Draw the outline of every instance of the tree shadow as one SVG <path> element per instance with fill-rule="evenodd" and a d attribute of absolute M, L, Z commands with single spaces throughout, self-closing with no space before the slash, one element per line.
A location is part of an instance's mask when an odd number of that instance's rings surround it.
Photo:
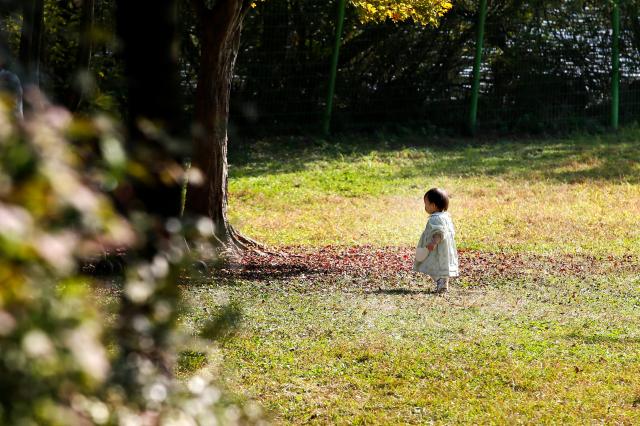
<path fill-rule="evenodd" d="M 379 288 L 379 289 L 368 292 L 372 294 L 393 295 L 423 295 L 428 294 L 435 295 L 439 295 L 442 293 L 438 293 L 430 289 L 421 289 L 423 290 L 413 289 L 400 288 L 394 289 L 385 289 Z"/>
<path fill-rule="evenodd" d="M 266 281 L 287 279 L 294 278 L 315 277 L 322 275 L 331 274 L 330 270 L 323 269 L 302 264 L 296 264 L 286 263 L 265 266 L 264 264 L 250 264 L 233 264 L 227 267 L 214 269 L 212 272 L 216 278 L 225 280 Z"/>
<path fill-rule="evenodd" d="M 427 140 L 410 135 L 385 139 L 358 136 L 340 138 L 330 143 L 324 140 L 305 138 L 277 138 L 272 141 L 245 142 L 236 148 L 231 156 L 231 177 L 237 178 L 292 173 L 307 170 L 313 163 L 341 160 L 354 162 L 371 155 L 378 155 L 381 161 L 393 161 L 399 154 L 410 161 L 398 161 L 395 170 L 388 178 L 395 179 L 409 179 L 422 177 L 426 167 L 433 175 L 470 176 L 479 174 L 527 179 L 533 175 L 562 182 L 603 181 L 618 181 L 622 179 L 630 183 L 640 182 L 640 175 L 637 165 L 640 158 L 640 150 L 636 142 L 639 130 L 631 128 L 616 134 L 589 136 L 568 136 L 562 139 L 507 139 L 499 140 L 439 139 Z"/>
<path fill-rule="evenodd" d="M 571 333 L 564 336 L 565 339 L 570 340 L 579 341 L 585 344 L 604 344 L 608 343 L 621 344 L 640 344 L 640 337 L 634 337 L 620 336 L 620 337 L 608 335 L 584 335 L 577 333 Z"/>

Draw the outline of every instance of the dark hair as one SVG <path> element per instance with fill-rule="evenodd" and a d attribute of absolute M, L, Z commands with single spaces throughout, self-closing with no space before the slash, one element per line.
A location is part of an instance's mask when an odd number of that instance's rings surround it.
<path fill-rule="evenodd" d="M 447 211 L 449 204 L 449 197 L 445 190 L 438 188 L 432 188 L 425 193 L 424 198 L 435 205 L 440 211 Z"/>

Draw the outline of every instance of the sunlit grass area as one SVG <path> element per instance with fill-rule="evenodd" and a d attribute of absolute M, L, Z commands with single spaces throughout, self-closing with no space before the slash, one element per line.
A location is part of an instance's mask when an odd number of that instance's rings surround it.
<path fill-rule="evenodd" d="M 275 424 L 634 424 L 640 422 L 640 130 L 630 129 L 614 135 L 578 136 L 552 140 L 482 141 L 376 137 L 338 140 L 334 145 L 318 140 L 275 140 L 235 149 L 231 164 L 230 209 L 233 223 L 247 235 L 276 247 L 312 252 L 326 245 L 350 246 L 373 245 L 382 254 L 390 246 L 413 247 L 426 221 L 421 195 L 431 186 L 443 186 L 452 194 L 451 211 L 458 230 L 458 247 L 466 253 L 461 275 L 444 298 L 431 293 L 431 284 L 418 274 L 389 272 L 386 276 L 346 271 L 321 278 L 301 272 L 262 280 L 208 278 L 185 286 L 185 298 L 193 309 L 183 317 L 183 323 L 193 333 L 227 302 L 239 307 L 244 314 L 234 336 L 220 343 L 214 357 L 196 353 L 181 358 L 180 375 L 187 377 L 198 368 L 221 368 L 227 387 L 242 398 L 257 400 Z M 519 261 L 503 274 L 500 262 L 509 263 Z"/>
<path fill-rule="evenodd" d="M 391 141 L 378 138 L 339 142 L 336 146 L 316 141 L 272 141 L 246 151 L 231 168 L 230 207 L 233 222 L 248 235 L 272 245 L 414 245 L 426 219 L 421 199 L 427 189 L 434 186 L 445 187 L 452 195 L 451 212 L 459 230 L 459 247 L 487 250 L 522 250 L 540 252 L 640 253 L 640 154 L 640 131 L 633 129 L 614 135 L 578 136 L 559 140 L 539 141 L 535 140 L 519 141 L 497 140 L 472 145 L 469 141 L 434 141 L 412 138 Z"/>
<path fill-rule="evenodd" d="M 245 315 L 236 336 L 222 344 L 220 351 L 229 388 L 245 397 L 258 400 L 278 424 L 421 424 L 433 422 L 455 424 L 592 424 L 634 424 L 640 421 L 640 330 L 638 326 L 640 299 L 638 275 L 596 276 L 586 281 L 568 277 L 549 277 L 540 283 L 496 281 L 494 286 L 481 288 L 456 288 L 445 298 L 431 295 L 420 280 L 404 284 L 396 291 L 384 288 L 371 293 L 345 292 L 292 293 L 284 282 L 267 287 L 244 283 L 190 292 L 195 323 L 219 306 L 222 294 L 244 307 Z"/>

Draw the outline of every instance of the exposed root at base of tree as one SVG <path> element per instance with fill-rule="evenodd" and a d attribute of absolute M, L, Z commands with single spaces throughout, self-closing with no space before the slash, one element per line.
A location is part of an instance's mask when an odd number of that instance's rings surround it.
<path fill-rule="evenodd" d="M 193 248 L 187 241 L 186 243 L 192 253 L 197 259 L 197 267 L 201 272 L 206 273 L 209 269 L 216 270 L 224 269 L 242 262 L 242 259 L 248 256 L 269 258 L 276 257 L 288 257 L 287 252 L 276 251 L 238 232 L 232 226 L 228 226 L 224 235 L 213 235 L 211 241 L 211 245 L 207 247 L 206 252 L 202 252 L 198 253 L 199 248 Z"/>
<path fill-rule="evenodd" d="M 258 255 L 263 255 L 265 256 L 270 255 L 274 256 L 285 255 L 285 253 L 281 252 L 274 251 L 269 248 L 265 245 L 245 236 L 237 231 L 230 225 L 230 238 L 233 243 L 236 247 L 240 248 L 242 252 L 252 252 Z"/>

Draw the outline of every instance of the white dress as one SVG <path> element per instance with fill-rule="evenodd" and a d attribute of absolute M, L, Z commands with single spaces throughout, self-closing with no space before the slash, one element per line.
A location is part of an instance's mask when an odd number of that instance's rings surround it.
<path fill-rule="evenodd" d="M 415 260 L 413 270 L 424 273 L 435 279 L 441 278 L 456 277 L 459 275 L 459 266 L 457 250 L 455 240 L 455 231 L 453 223 L 450 216 L 447 212 L 437 212 L 430 215 L 425 229 L 421 236 L 417 248 L 425 248 L 432 239 L 435 234 L 442 234 L 442 240 L 433 251 L 431 251 L 423 261 Z"/>

